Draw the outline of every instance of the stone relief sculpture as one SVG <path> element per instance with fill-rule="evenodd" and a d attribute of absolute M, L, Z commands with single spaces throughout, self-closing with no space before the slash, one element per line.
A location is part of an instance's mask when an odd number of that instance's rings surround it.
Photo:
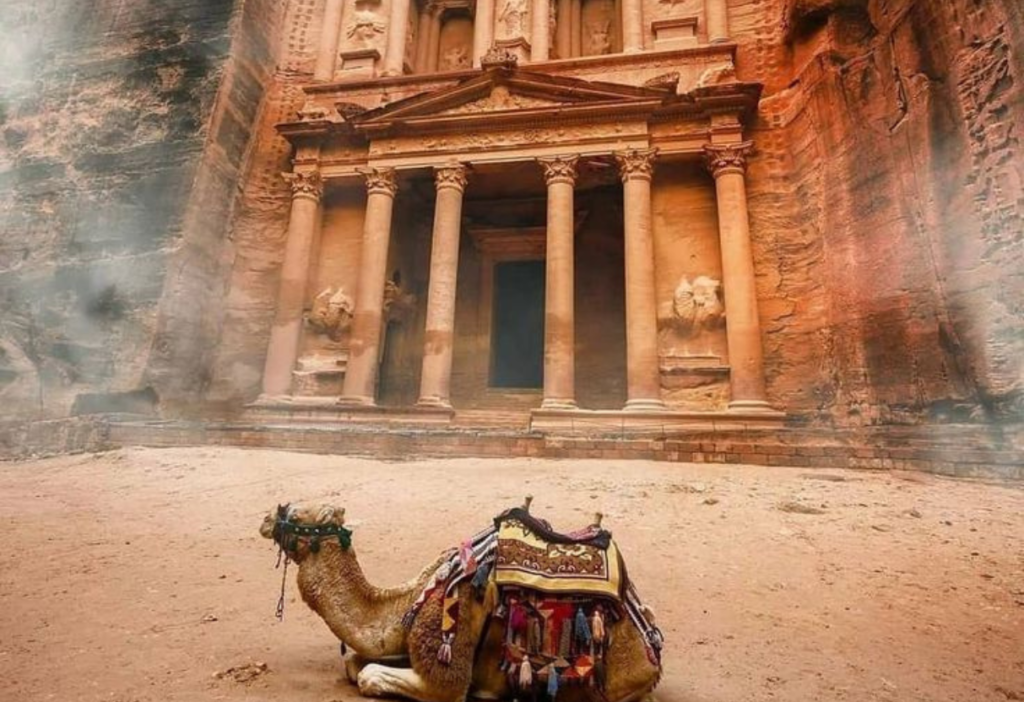
<path fill-rule="evenodd" d="M 465 46 L 458 45 L 448 48 L 441 57 L 441 66 L 442 70 L 456 70 L 469 67 L 470 63 L 469 52 Z"/>
<path fill-rule="evenodd" d="M 355 12 L 346 36 L 361 48 L 368 49 L 375 49 L 378 38 L 385 32 L 385 24 L 374 10 L 362 9 Z"/>
<path fill-rule="evenodd" d="M 317 295 L 307 316 L 307 322 L 316 331 L 327 336 L 337 342 L 350 327 L 354 308 L 354 301 L 340 287 L 336 289 L 329 287 Z"/>
<path fill-rule="evenodd" d="M 734 81 L 736 78 L 736 71 L 735 66 L 731 60 L 729 62 L 706 69 L 699 78 L 696 87 L 700 88 Z"/>
<path fill-rule="evenodd" d="M 510 39 L 524 37 L 526 33 L 526 28 L 527 22 L 526 18 L 528 13 L 526 0 L 506 0 L 499 18 L 504 26 L 506 38 Z"/>
<path fill-rule="evenodd" d="M 589 23 L 586 27 L 585 35 L 587 42 L 586 55 L 603 55 L 611 53 L 612 49 L 611 42 L 611 25 L 608 17 L 603 19 Z"/>
<path fill-rule="evenodd" d="M 691 282 L 687 276 L 683 276 L 674 293 L 673 306 L 673 317 L 677 330 L 686 334 L 694 334 L 719 327 L 725 318 L 725 310 L 720 295 L 721 281 L 705 276 L 699 276 Z"/>

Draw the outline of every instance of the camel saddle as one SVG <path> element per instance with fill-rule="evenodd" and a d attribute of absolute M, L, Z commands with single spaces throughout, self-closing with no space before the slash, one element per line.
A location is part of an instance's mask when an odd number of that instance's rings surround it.
<path fill-rule="evenodd" d="M 569 534 L 556 533 L 547 522 L 532 516 L 524 508 L 514 508 L 503 513 L 494 519 L 497 536 L 494 563 L 494 578 L 498 587 L 518 587 L 555 595 L 578 595 L 603 597 L 618 601 L 623 599 L 625 582 L 623 562 L 610 533 L 597 527 L 591 527 Z"/>

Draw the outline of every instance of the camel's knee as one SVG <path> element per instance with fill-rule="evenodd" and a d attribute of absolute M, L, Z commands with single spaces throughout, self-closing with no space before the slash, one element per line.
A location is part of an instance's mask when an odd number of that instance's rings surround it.
<path fill-rule="evenodd" d="M 381 697 L 389 692 L 387 669 L 383 666 L 371 663 L 362 668 L 357 674 L 357 684 L 361 694 L 368 697 Z"/>

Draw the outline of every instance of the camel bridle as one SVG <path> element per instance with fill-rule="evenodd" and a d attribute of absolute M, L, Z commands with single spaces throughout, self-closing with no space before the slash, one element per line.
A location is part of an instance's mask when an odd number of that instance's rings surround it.
<path fill-rule="evenodd" d="M 340 524 L 320 524 L 306 525 L 293 522 L 289 513 L 290 504 L 278 505 L 272 536 L 273 540 L 279 547 L 276 569 L 284 563 L 280 596 L 277 605 L 276 617 L 283 621 L 286 581 L 288 564 L 294 557 L 298 550 L 301 540 L 307 539 L 311 553 L 318 553 L 323 539 L 337 538 L 341 550 L 347 550 L 351 547 L 352 531 Z"/>

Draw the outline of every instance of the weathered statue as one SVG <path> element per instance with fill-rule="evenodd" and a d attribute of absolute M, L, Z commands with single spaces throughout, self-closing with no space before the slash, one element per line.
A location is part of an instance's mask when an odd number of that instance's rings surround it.
<path fill-rule="evenodd" d="M 368 583 L 360 567 L 342 509 L 328 505 L 282 506 L 267 515 L 259 532 L 277 543 L 286 559 L 298 564 L 297 584 L 304 602 L 318 614 L 348 649 L 345 669 L 364 697 L 402 697 L 419 702 L 464 702 L 470 694 L 480 699 L 558 698 L 560 702 L 637 702 L 648 696 L 660 679 L 661 634 L 653 624 L 653 614 L 641 604 L 629 582 L 610 534 L 595 524 L 579 532 L 562 536 L 528 513 L 529 498 L 524 508 L 505 511 L 487 530 L 442 555 L 411 580 L 397 587 L 380 588 Z"/>
<path fill-rule="evenodd" d="M 315 297 L 310 311 L 307 317 L 308 324 L 315 330 L 328 336 L 334 341 L 338 341 L 346 330 L 350 328 L 354 307 L 354 301 L 346 294 L 342 288 L 334 289 L 329 287 L 325 289 Z"/>
<path fill-rule="evenodd" d="M 469 54 L 465 46 L 457 45 L 449 48 L 445 51 L 442 57 L 441 63 L 444 70 L 456 70 L 469 67 L 470 63 L 470 59 Z"/>
<path fill-rule="evenodd" d="M 704 276 L 698 277 L 691 283 L 685 275 L 674 292 L 673 309 L 677 327 L 684 333 L 694 333 L 719 326 L 724 318 L 725 310 L 720 298 L 720 281 Z"/>
<path fill-rule="evenodd" d="M 512 39 L 524 37 L 526 33 L 526 25 L 527 9 L 526 0 L 506 0 L 502 11 L 498 18 L 504 23 L 506 35 L 506 38 Z"/>
<path fill-rule="evenodd" d="M 610 34 L 611 30 L 610 25 L 610 20 L 605 18 L 602 20 L 593 22 L 589 24 L 585 33 L 588 43 L 587 55 L 603 55 L 611 53 L 612 48 Z"/>
<path fill-rule="evenodd" d="M 377 38 L 385 32 L 385 24 L 373 10 L 364 9 L 355 11 L 350 27 L 347 32 L 347 37 L 355 42 L 361 48 L 376 48 Z"/>

